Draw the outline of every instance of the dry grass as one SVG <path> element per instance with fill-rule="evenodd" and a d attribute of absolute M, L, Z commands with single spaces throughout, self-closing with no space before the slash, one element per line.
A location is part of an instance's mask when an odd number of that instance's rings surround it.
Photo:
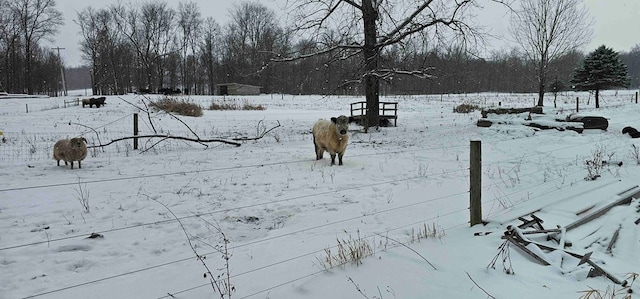
<path fill-rule="evenodd" d="M 453 112 L 456 113 L 468 113 L 472 112 L 476 110 L 480 110 L 481 108 L 477 105 L 468 103 L 464 103 L 459 105 L 458 106 L 453 108 Z"/>
<path fill-rule="evenodd" d="M 625 278 L 627 283 L 625 286 L 620 286 L 616 288 L 616 286 L 607 287 L 607 290 L 601 290 L 595 289 L 591 287 L 587 290 L 577 292 L 583 294 L 578 298 L 583 299 L 632 299 L 633 292 L 632 287 L 635 281 L 640 275 L 637 273 L 632 272 L 627 274 Z"/>
<path fill-rule="evenodd" d="M 166 96 L 158 100 L 150 103 L 150 107 L 156 108 L 170 113 L 186 116 L 198 117 L 203 115 L 202 109 L 198 104 L 188 101 L 179 99 L 175 97 Z"/>
<path fill-rule="evenodd" d="M 248 100 L 244 99 L 241 103 L 237 103 L 233 101 L 229 101 L 229 102 L 225 100 L 221 101 L 216 101 L 214 99 L 209 107 L 209 110 L 263 110 L 267 109 L 262 105 L 258 105 L 250 104 Z"/>
<path fill-rule="evenodd" d="M 330 248 L 325 248 L 325 256 L 317 259 L 325 270 L 333 268 L 337 266 L 343 266 L 348 263 L 352 263 L 358 265 L 362 264 L 362 260 L 367 257 L 375 254 L 374 250 L 372 245 L 365 239 L 361 238 L 359 232 L 355 238 L 348 234 L 348 239 L 337 239 L 336 251 L 334 251 Z"/>
<path fill-rule="evenodd" d="M 446 234 L 443 228 L 438 228 L 434 222 L 431 227 L 426 224 L 424 224 L 416 229 L 411 227 L 410 238 L 411 243 L 418 242 L 422 239 L 442 239 Z"/>

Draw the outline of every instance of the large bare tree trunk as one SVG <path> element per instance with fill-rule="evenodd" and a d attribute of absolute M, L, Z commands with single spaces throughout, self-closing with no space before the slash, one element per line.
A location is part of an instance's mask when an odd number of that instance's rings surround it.
<path fill-rule="evenodd" d="M 364 55 L 366 71 L 364 79 L 366 102 L 366 113 L 365 130 L 366 128 L 379 125 L 379 79 L 376 73 L 378 68 L 379 50 L 376 45 L 377 32 L 376 27 L 377 12 L 373 6 L 372 0 L 362 0 L 363 10 L 364 30 L 365 38 L 365 42 L 363 51 Z"/>

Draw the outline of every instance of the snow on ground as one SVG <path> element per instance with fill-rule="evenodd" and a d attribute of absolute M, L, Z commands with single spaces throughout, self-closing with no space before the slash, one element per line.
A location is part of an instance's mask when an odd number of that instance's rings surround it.
<path fill-rule="evenodd" d="M 330 166 L 329 157 L 315 162 L 310 130 L 315 120 L 349 113 L 349 104 L 363 98 L 274 95 L 235 97 L 193 97 L 186 99 L 208 107 L 212 100 L 264 105 L 264 111 L 205 111 L 201 118 L 179 117 L 184 124 L 163 113 L 147 114 L 133 106 L 149 99 L 134 95 L 108 97 L 104 108 L 87 108 L 65 104 L 83 93 L 78 92 L 65 98 L 37 99 L 0 99 L 0 128 L 6 141 L 0 145 L 0 298 L 220 298 L 210 282 L 203 264 L 222 282 L 228 273 L 233 289 L 232 298 L 488 298 L 579 298 L 587 290 L 618 290 L 622 287 L 603 276 L 586 278 L 591 266 L 559 250 L 543 254 L 552 264 L 544 267 L 513 245 L 500 256 L 501 238 L 508 225 L 522 224 L 517 218 L 535 212 L 547 228 L 563 227 L 615 200 L 640 183 L 640 167 L 633 150 L 638 141 L 620 133 L 624 126 L 640 127 L 640 105 L 634 103 L 632 91 L 604 92 L 600 110 L 593 109 L 593 100 L 587 93 L 561 95 L 555 109 L 550 95 L 543 116 L 531 116 L 536 121 L 563 119 L 575 110 L 575 97 L 580 96 L 582 116 L 605 116 L 609 122 L 609 130 L 588 130 L 581 134 L 572 131 L 540 130 L 516 124 L 477 128 L 479 110 L 468 114 L 452 113 L 455 106 L 466 103 L 487 107 L 525 107 L 534 103 L 534 94 L 491 94 L 384 97 L 383 101 L 399 101 L 398 126 L 365 132 L 354 124 L 343 166 Z M 592 260 L 639 292 L 627 274 L 640 272 L 640 240 L 638 202 L 635 198 L 630 205 L 617 206 L 602 217 L 565 233 L 569 251 L 583 255 L 593 251 Z M 81 169 L 60 167 L 51 158 L 52 144 L 59 139 L 82 135 L 93 145 L 132 135 L 132 113 L 140 112 L 140 134 L 163 133 L 190 137 L 230 139 L 255 136 L 273 127 L 263 138 L 236 146 L 214 143 L 203 145 L 179 141 L 140 140 L 144 153 L 133 149 L 130 140 L 91 150 Z M 469 141 L 482 140 L 482 175 L 483 217 L 489 224 L 469 227 Z M 328 269 L 325 259 L 339 252 L 338 244 L 348 245 L 358 241 L 371 247 L 372 257 Z M 624 162 L 622 166 L 609 165 L 602 168 L 600 178 L 588 182 L 585 163 L 601 152 L 607 160 Z M 616 230 L 619 236 L 610 253 L 607 248 Z M 533 235 L 531 240 L 559 246 Z M 503 117 L 523 120 L 528 114 Z M 427 230 L 428 238 L 416 237 Z M 192 246 L 203 259 L 196 259 Z M 496 256 L 495 268 L 488 267 Z"/>

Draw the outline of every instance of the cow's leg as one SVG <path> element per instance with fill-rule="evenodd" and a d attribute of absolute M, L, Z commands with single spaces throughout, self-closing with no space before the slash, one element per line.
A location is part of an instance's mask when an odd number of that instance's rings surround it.
<path fill-rule="evenodd" d="M 316 160 L 319 160 L 323 158 L 324 151 L 323 148 L 318 145 L 315 141 L 315 135 L 313 138 L 316 155 Z"/>
<path fill-rule="evenodd" d="M 324 150 L 323 148 L 319 147 L 317 147 L 316 150 L 316 160 L 321 160 L 323 158 Z"/>

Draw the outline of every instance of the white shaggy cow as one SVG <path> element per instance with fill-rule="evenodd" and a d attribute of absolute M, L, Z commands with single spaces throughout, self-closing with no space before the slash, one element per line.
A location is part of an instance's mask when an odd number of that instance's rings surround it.
<path fill-rule="evenodd" d="M 314 125 L 312 130 L 316 156 L 316 160 L 322 159 L 325 151 L 329 152 L 331 159 L 331 165 L 335 165 L 335 158 L 337 153 L 338 157 L 339 165 L 343 165 L 342 159 L 347 147 L 349 137 L 348 133 L 349 119 L 347 116 L 342 115 L 338 117 L 332 117 L 330 121 L 322 119 L 318 120 Z"/>

